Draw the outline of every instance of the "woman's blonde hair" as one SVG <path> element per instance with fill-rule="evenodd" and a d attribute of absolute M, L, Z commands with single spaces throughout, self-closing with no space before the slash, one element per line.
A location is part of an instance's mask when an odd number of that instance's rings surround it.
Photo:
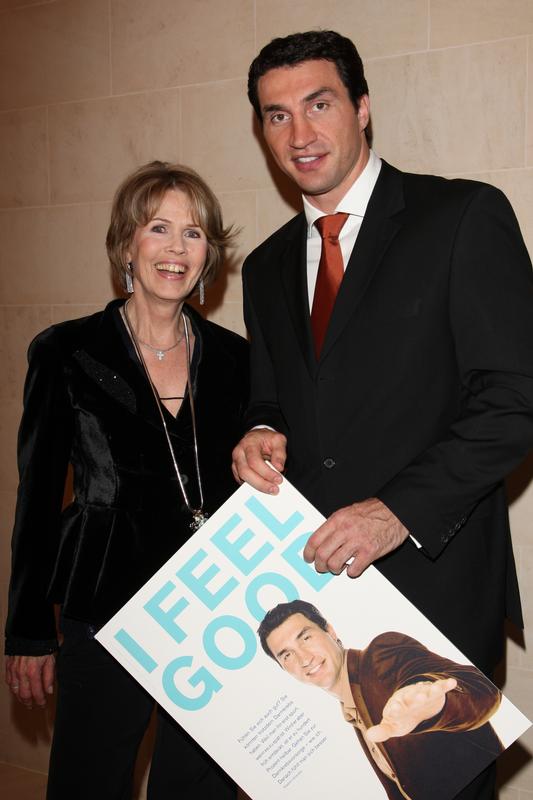
<path fill-rule="evenodd" d="M 201 177 L 193 170 L 182 165 L 158 161 L 153 161 L 139 168 L 124 180 L 116 192 L 111 209 L 111 219 L 106 238 L 106 246 L 113 274 L 122 288 L 126 286 L 127 251 L 133 239 L 136 229 L 145 225 L 155 216 L 167 190 L 179 190 L 184 192 L 190 201 L 194 224 L 199 226 L 205 233 L 208 245 L 206 262 L 201 276 L 207 286 L 214 281 L 224 260 L 226 248 L 231 244 L 235 235 L 232 226 L 224 227 L 219 201 Z"/>

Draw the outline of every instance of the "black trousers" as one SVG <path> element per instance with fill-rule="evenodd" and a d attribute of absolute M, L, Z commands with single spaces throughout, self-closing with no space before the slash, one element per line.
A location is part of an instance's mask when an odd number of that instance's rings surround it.
<path fill-rule="evenodd" d="M 133 772 L 138 749 L 150 719 L 155 702 L 100 644 L 92 638 L 88 626 L 77 623 L 63 625 L 65 639 L 57 659 L 57 705 L 46 800 L 131 800 Z M 234 800 L 238 794 L 235 784 L 165 711 L 158 708 L 156 738 L 147 792 L 149 800 L 196 800 L 200 797 L 212 800 Z"/>

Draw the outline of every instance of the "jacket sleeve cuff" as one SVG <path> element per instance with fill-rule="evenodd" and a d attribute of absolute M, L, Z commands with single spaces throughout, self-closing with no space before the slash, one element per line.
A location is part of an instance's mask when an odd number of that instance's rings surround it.
<path fill-rule="evenodd" d="M 59 646 L 57 639 L 43 640 L 37 640 L 14 637 L 7 637 L 5 644 L 5 655 L 12 656 L 16 655 L 27 656 L 38 656 L 51 654 L 57 651 Z"/>
<path fill-rule="evenodd" d="M 434 508 L 425 507 L 422 498 L 422 492 L 411 491 L 406 485 L 397 487 L 394 480 L 377 492 L 377 497 L 395 514 L 409 532 L 412 543 L 433 560 L 437 559 L 450 541 L 464 525 L 468 518 L 467 514 L 451 516 L 446 521 L 439 517 Z"/>

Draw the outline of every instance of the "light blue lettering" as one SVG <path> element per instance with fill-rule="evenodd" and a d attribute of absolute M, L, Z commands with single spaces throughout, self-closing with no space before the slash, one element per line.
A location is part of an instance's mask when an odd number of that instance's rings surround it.
<path fill-rule="evenodd" d="M 244 503 L 252 513 L 258 519 L 281 541 L 294 530 L 297 526 L 304 518 L 301 512 L 296 511 L 284 522 L 280 522 L 263 504 L 257 497 L 253 496 Z"/>
<path fill-rule="evenodd" d="M 239 514 L 234 514 L 221 528 L 216 531 L 211 540 L 218 548 L 239 570 L 243 575 L 248 576 L 267 556 L 273 550 L 273 546 L 269 543 L 265 543 L 260 547 L 249 557 L 244 556 L 241 551 L 255 536 L 254 532 L 247 528 L 234 542 L 229 542 L 227 537 L 243 519 Z"/>
<path fill-rule="evenodd" d="M 283 557 L 292 568 L 316 591 L 319 591 L 335 576 L 331 573 L 319 574 L 313 566 L 304 561 L 302 551 L 311 533 L 305 533 L 295 539 L 282 553 Z"/>
<path fill-rule="evenodd" d="M 147 653 L 141 645 L 122 628 L 114 635 L 114 639 L 149 673 L 151 673 L 158 665 L 156 661 Z"/>
<path fill-rule="evenodd" d="M 211 660 L 220 667 L 229 670 L 240 669 L 248 665 L 255 655 L 257 648 L 257 638 L 254 632 L 244 620 L 231 615 L 223 615 L 211 621 L 204 630 L 203 641 L 205 651 Z M 216 642 L 216 633 L 225 628 L 229 628 L 237 633 L 241 637 L 243 644 L 243 652 L 237 656 L 229 656 L 222 652 Z"/>
<path fill-rule="evenodd" d="M 254 618 L 260 623 L 263 619 L 268 609 L 263 609 L 259 603 L 257 595 L 260 589 L 267 585 L 274 586 L 280 589 L 288 602 L 299 598 L 298 591 L 292 582 L 284 576 L 273 572 L 266 572 L 259 575 L 251 581 L 246 590 L 245 599 L 248 609 Z"/>
<path fill-rule="evenodd" d="M 193 570 L 207 557 L 207 553 L 201 548 L 180 568 L 176 574 L 179 579 L 184 583 L 206 607 L 213 611 L 231 592 L 238 584 L 237 578 L 232 577 L 214 593 L 207 589 L 207 585 L 212 578 L 220 572 L 220 568 L 215 564 L 210 565 L 202 574 L 197 577 L 193 574 Z"/>
<path fill-rule="evenodd" d="M 222 688 L 222 684 L 204 667 L 199 668 L 187 681 L 194 688 L 203 683 L 203 691 L 198 697 L 189 697 L 176 688 L 174 677 L 177 672 L 183 668 L 191 666 L 193 659 L 189 656 L 182 656 L 171 661 L 164 670 L 162 678 L 162 683 L 164 691 L 172 702 L 179 707 L 189 711 L 195 711 L 205 707 L 210 700 L 213 694 L 217 692 Z"/>
<path fill-rule="evenodd" d="M 185 639 L 187 635 L 180 626 L 176 624 L 174 620 L 189 604 L 188 600 L 183 597 L 173 605 L 165 612 L 159 605 L 177 588 L 172 582 L 168 581 L 163 586 L 152 598 L 145 603 L 144 608 L 147 612 L 177 643 L 181 643 Z"/>

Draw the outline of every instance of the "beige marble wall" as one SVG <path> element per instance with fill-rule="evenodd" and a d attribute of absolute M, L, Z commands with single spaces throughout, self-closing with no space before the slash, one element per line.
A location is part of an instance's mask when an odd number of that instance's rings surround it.
<path fill-rule="evenodd" d="M 152 158 L 182 160 L 199 170 L 220 194 L 227 219 L 241 226 L 240 242 L 226 276 L 212 293 L 208 310 L 212 318 L 243 333 L 239 268 L 244 254 L 293 213 L 294 195 L 274 171 L 256 137 L 252 114 L 245 97 L 246 70 L 256 49 L 275 36 L 310 27 L 335 28 L 354 39 L 368 67 L 376 151 L 401 168 L 475 177 L 501 186 L 514 205 L 529 247 L 533 248 L 533 79 L 533 0 L 286 0 L 0 0 L 0 352 L 4 369 L 0 389 L 0 610 L 4 616 L 9 540 L 16 491 L 15 442 L 27 345 L 35 333 L 50 323 L 100 309 L 112 293 L 103 244 L 111 196 L 119 180 L 135 165 Z M 6 692 L 0 692 L 0 760 L 43 771 L 46 767 L 51 715 L 15 708 Z M 532 461 L 511 480 L 513 533 L 526 612 L 526 642 L 533 637 L 533 547 L 530 534 L 533 505 Z M 533 799 L 533 767 L 529 759 L 533 738 L 530 733 L 501 760 L 507 781 L 500 797 L 510 800 Z M 505 691 L 533 717 L 533 651 L 510 640 Z"/>

